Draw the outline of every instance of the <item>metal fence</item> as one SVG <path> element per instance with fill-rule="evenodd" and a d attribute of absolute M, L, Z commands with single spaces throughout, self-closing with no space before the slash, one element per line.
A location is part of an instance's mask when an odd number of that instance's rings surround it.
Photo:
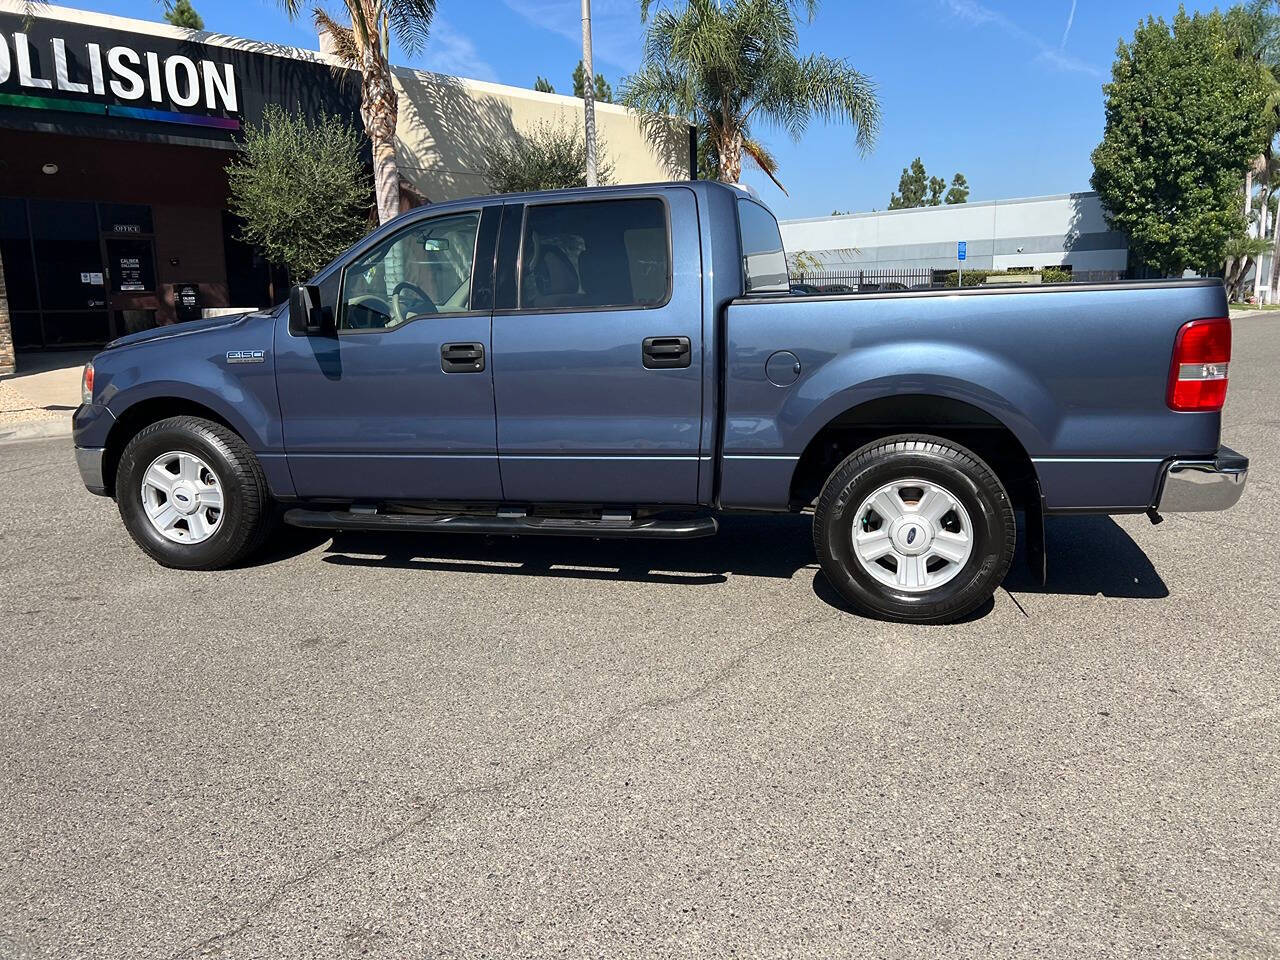
<path fill-rule="evenodd" d="M 880 270 L 798 271 L 790 277 L 793 284 L 813 287 L 824 292 L 841 292 L 940 288 L 945 286 L 947 275 L 956 273 L 955 269 L 905 268 Z M 1071 272 L 1070 280 L 1074 283 L 1092 283 L 1127 279 L 1126 270 L 1082 270 Z"/>
<path fill-rule="evenodd" d="M 801 271 L 792 276 L 792 282 L 821 289 L 847 287 L 853 290 L 876 290 L 890 284 L 889 289 L 926 288 L 935 285 L 935 274 L 938 274 L 937 285 L 943 285 L 942 275 L 947 271 L 936 271 L 926 268 L 883 270 L 807 271 Z"/>

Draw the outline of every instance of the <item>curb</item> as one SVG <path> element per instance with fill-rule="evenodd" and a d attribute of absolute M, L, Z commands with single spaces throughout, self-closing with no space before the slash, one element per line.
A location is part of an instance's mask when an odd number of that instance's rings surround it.
<path fill-rule="evenodd" d="M 54 420 L 44 420 L 17 424 L 11 427 L 0 428 L 0 444 L 13 443 L 34 440 L 70 436 L 72 432 L 71 419 L 67 417 Z"/>

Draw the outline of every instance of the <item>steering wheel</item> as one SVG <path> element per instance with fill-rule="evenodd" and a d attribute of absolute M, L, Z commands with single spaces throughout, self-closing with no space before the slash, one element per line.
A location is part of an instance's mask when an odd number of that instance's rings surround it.
<path fill-rule="evenodd" d="M 395 286 L 391 295 L 391 304 L 396 324 L 402 323 L 413 316 L 438 312 L 436 306 L 429 296 L 417 285 L 408 281 L 400 281 Z M 402 292 L 412 294 L 412 299 L 417 301 L 416 305 L 424 308 L 410 311 L 402 301 Z"/>
<path fill-rule="evenodd" d="M 359 329 L 370 329 L 385 326 L 392 318 L 391 307 L 381 298 L 371 294 L 364 294 L 353 298 L 347 303 L 346 318 L 346 323 L 349 327 Z M 375 322 L 379 318 L 386 318 L 380 322 Z"/>

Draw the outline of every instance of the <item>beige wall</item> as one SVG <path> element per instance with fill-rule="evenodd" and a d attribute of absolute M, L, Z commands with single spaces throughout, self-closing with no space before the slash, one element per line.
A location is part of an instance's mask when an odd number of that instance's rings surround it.
<path fill-rule="evenodd" d="M 484 178 L 486 145 L 507 140 L 541 122 L 583 125 L 582 101 L 577 98 L 399 68 L 396 75 L 400 106 L 397 132 L 401 145 L 398 157 L 402 174 L 427 200 L 435 202 L 488 193 Z M 690 178 L 688 126 L 675 118 L 657 148 L 649 143 L 635 114 L 615 104 L 596 104 L 597 129 L 602 155 L 612 163 L 618 183 L 641 183 Z"/>

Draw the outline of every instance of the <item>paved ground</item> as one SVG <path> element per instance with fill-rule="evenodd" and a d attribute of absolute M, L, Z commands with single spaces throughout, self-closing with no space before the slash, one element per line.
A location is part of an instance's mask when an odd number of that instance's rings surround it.
<path fill-rule="evenodd" d="M 157 569 L 129 543 L 109 504 L 79 490 L 65 439 L 0 448 L 0 957 L 120 957 L 877 956 L 1280 957 L 1280 586 L 1280 519 L 1280 317 L 1238 323 L 1226 439 L 1254 457 L 1250 492 L 1235 512 L 1149 524 L 1144 518 L 1061 520 L 1050 525 L 1051 586 L 1041 591 L 1017 568 L 991 608 L 956 628 L 901 627 L 868 621 L 840 611 L 811 562 L 803 519 L 733 521 L 722 538 L 678 547 L 529 540 L 285 538 L 260 565 L 218 576 Z"/>

